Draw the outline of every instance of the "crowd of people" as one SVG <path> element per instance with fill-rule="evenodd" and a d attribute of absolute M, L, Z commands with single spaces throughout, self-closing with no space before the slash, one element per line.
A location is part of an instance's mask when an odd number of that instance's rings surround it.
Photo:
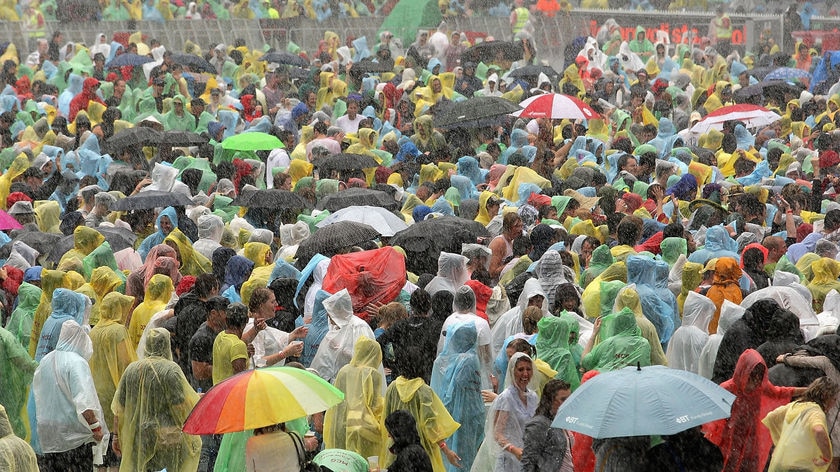
<path fill-rule="evenodd" d="M 837 399 L 840 364 L 840 207 L 839 74 L 813 63 L 809 51 L 780 51 L 777 45 L 744 55 L 718 32 L 691 45 L 652 43 L 643 28 L 631 42 L 622 41 L 615 21 L 606 22 L 597 38 L 587 38 L 557 76 L 539 60 L 526 24 L 515 12 L 510 18 L 520 56 L 495 55 L 483 63 L 464 60 L 460 31 L 423 31 L 405 50 L 385 30 L 373 52 L 330 31 L 312 53 L 293 52 L 309 69 L 258 60 L 265 53 L 241 43 L 211 45 L 202 64 L 177 62 L 175 52 L 140 33 L 110 41 L 102 34 L 90 45 L 67 42 L 60 32 L 23 54 L 10 42 L 0 57 L 0 191 L 2 322 L 0 338 L 0 470 L 84 471 L 99 470 L 321 470 L 517 471 L 768 470 L 837 470 L 840 454 Z M 730 417 L 670 436 L 595 438 L 549 426 L 565 399 L 593 376 L 631 366 L 665 365 L 706 377 L 736 395 Z M 307 369 L 341 389 L 346 399 L 326 412 L 254 430 L 198 437 L 181 430 L 202 394 L 245 370 L 281 365 Z M 368 192 L 408 226 L 424 225 L 423 243 L 379 230 L 379 237 L 334 238 L 316 254 L 306 252 L 329 222 L 328 201 Z M 547 93 L 581 99 L 588 119 L 498 115 L 441 128 L 441 116 L 478 96 L 518 103 Z M 762 125 L 738 115 L 716 126 L 703 126 L 737 100 L 767 106 Z M 192 202 L 125 211 L 117 203 L 153 190 Z M 359 154 L 377 166 L 335 171 L 325 163 L 337 153 Z M 799 78 L 764 88 L 761 74 L 781 66 L 800 71 Z M 188 146 L 124 139 L 142 132 L 198 139 Z M 242 151 L 225 144 L 251 135 L 281 143 L 262 150 Z M 149 56 L 151 63 L 106 67 L 126 52 Z M 289 205 L 263 208 L 254 195 L 283 195 Z M 188 43 L 184 52 L 204 57 L 199 45 Z"/>

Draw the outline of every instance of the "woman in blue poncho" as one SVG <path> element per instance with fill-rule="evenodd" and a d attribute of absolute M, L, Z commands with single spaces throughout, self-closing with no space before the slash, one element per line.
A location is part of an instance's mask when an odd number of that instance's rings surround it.
<path fill-rule="evenodd" d="M 173 207 L 166 207 L 158 216 L 155 225 L 157 231 L 145 238 L 138 249 L 138 252 L 144 260 L 152 247 L 163 243 L 165 238 L 172 230 L 178 226 L 178 220 L 176 212 Z"/>

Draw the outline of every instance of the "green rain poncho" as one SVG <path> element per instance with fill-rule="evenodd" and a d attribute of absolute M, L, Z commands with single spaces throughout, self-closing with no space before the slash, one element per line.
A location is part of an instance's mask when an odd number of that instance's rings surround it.
<path fill-rule="evenodd" d="M 103 415 L 109 430 L 113 431 L 113 415 L 111 409 L 106 407 L 112 403 L 119 381 L 129 364 L 137 360 L 136 351 L 128 337 L 128 331 L 124 324 L 133 305 L 134 297 L 126 296 L 116 292 L 110 292 L 96 305 L 100 305 L 100 322 L 89 332 L 93 347 L 93 354 L 89 362 L 91 367 L 94 383 L 101 405 L 107 405 L 103 410 Z"/>
<path fill-rule="evenodd" d="M 30 358 L 26 350 L 15 338 L 15 336 L 5 329 L 0 328 L 0 379 L 0 405 L 6 407 L 15 434 L 22 438 L 26 436 L 26 427 L 21 415 L 27 395 L 28 389 L 38 364 Z"/>
<path fill-rule="evenodd" d="M 581 276 L 581 287 L 585 289 L 587 285 L 611 265 L 613 264 L 614 260 L 608 245 L 599 245 L 592 253 L 589 265 L 584 271 Z"/>
<path fill-rule="evenodd" d="M 384 427 L 384 378 L 378 369 L 382 361 L 382 352 L 377 341 L 361 336 L 354 346 L 354 355 L 349 364 L 341 368 L 335 380 L 335 386 L 345 393 L 345 401 L 327 411 L 324 420 L 324 444 L 326 448 L 349 450 L 358 453 L 364 457 L 379 456 L 383 449 L 387 436 Z"/>
<path fill-rule="evenodd" d="M 672 268 L 676 262 L 680 255 L 687 255 L 687 242 L 684 238 L 678 237 L 670 237 L 664 239 L 660 244 L 661 254 L 664 261 Z"/>
<path fill-rule="evenodd" d="M 569 348 L 569 340 L 573 325 L 578 324 L 569 317 L 563 317 L 545 316 L 538 323 L 539 335 L 536 342 L 537 358 L 543 360 L 553 369 L 557 371 L 556 378 L 566 381 L 574 391 L 580 384 L 580 378 L 571 352 Z"/>
<path fill-rule="evenodd" d="M 580 336 L 580 325 L 578 319 L 572 314 L 564 310 L 559 316 L 570 321 L 569 345 L 569 349 L 572 355 L 577 371 L 579 372 L 583 349 L 579 342 Z"/>
<path fill-rule="evenodd" d="M 38 471 L 38 467 L 36 455 L 28 443 L 14 434 L 6 409 L 0 404 L 0 470 L 14 472 L 29 472 Z"/>
<path fill-rule="evenodd" d="M 582 367 L 586 370 L 596 370 L 602 372 L 612 371 L 631 365 L 650 366 L 650 345 L 647 340 L 642 337 L 636 322 L 634 313 L 629 308 L 625 308 L 620 311 L 604 317 L 602 322 L 601 337 L 602 341 L 589 352 L 582 360 Z"/>
<path fill-rule="evenodd" d="M 172 359 L 169 334 L 164 328 L 155 328 L 150 331 L 145 344 L 146 357 L 129 365 L 122 376 L 111 406 L 114 415 L 118 418 L 120 442 L 122 447 L 121 471 L 160 470 L 164 468 L 170 472 L 193 471 L 197 470 L 201 445 L 201 438 L 181 432 L 183 425 L 199 398 L 189 384 L 180 368 Z"/>
<path fill-rule="evenodd" d="M 10 331 L 24 348 L 28 348 L 34 318 L 34 314 L 39 304 L 42 292 L 40 288 L 24 281 L 18 288 L 18 305 L 12 313 L 6 325 L 6 329 Z"/>

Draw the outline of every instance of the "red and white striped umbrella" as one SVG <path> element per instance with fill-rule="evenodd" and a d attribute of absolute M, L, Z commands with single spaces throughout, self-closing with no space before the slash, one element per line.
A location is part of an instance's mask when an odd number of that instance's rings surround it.
<path fill-rule="evenodd" d="M 713 128 L 718 130 L 722 130 L 724 122 L 734 120 L 743 122 L 747 128 L 756 128 L 768 125 L 782 118 L 780 115 L 763 107 L 750 104 L 736 104 L 738 105 L 724 106 L 710 113 L 702 120 L 697 123 L 691 128 L 691 132 L 697 134 L 704 134 Z"/>
<path fill-rule="evenodd" d="M 531 97 L 521 102 L 520 105 L 523 109 L 510 115 L 525 118 L 578 119 L 583 119 L 587 120 L 595 118 L 600 118 L 600 115 L 588 105 L 578 98 L 562 94 L 542 94 Z"/>

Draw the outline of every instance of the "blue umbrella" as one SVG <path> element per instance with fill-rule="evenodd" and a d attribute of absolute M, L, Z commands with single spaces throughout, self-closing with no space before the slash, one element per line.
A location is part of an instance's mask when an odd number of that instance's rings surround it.
<path fill-rule="evenodd" d="M 800 69 L 788 67 L 782 67 L 772 71 L 765 76 L 763 80 L 765 81 L 778 80 L 786 80 L 806 78 L 810 79 L 812 75 L 808 72 Z"/>
<path fill-rule="evenodd" d="M 716 420 L 728 417 L 736 396 L 707 379 L 691 372 L 659 366 L 641 368 L 631 367 L 598 375 L 584 383 L 566 400 L 556 413 L 552 426 L 577 432 L 596 438 L 622 437 L 652 435 L 671 435 Z"/>
<path fill-rule="evenodd" d="M 132 53 L 124 53 L 117 56 L 106 65 L 107 68 L 130 66 L 136 66 L 155 61 L 154 59 L 148 56 L 144 56 Z"/>

